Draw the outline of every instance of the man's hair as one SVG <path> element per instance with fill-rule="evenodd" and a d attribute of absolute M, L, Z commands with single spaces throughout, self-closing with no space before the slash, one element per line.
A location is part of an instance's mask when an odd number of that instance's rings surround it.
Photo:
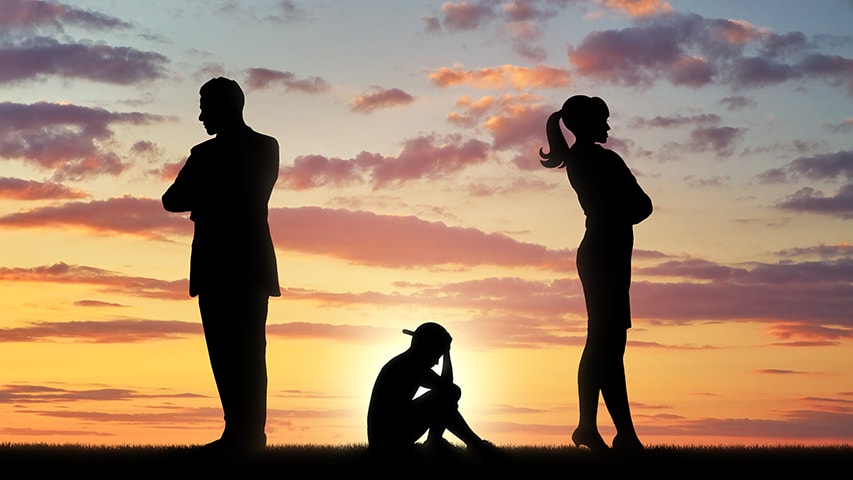
<path fill-rule="evenodd" d="M 234 80 L 223 77 L 216 77 L 203 84 L 199 92 L 200 96 L 210 98 L 222 108 L 228 111 L 235 112 L 242 112 L 245 102 L 245 96 L 239 84 Z"/>

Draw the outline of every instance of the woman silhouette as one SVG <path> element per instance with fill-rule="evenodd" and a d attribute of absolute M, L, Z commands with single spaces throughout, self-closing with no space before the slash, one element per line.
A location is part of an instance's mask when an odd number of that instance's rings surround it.
<path fill-rule="evenodd" d="M 609 109 L 601 98 L 576 95 L 567 99 L 561 110 L 550 115 L 546 125 L 549 153 L 539 151 L 542 165 L 549 168 L 565 168 L 571 185 L 577 194 L 580 205 L 586 217 L 585 234 L 577 250 L 577 269 L 583 288 L 588 318 L 587 336 L 578 371 L 579 408 L 580 412 L 579 424 L 572 436 L 573 444 L 597 451 L 609 450 L 598 430 L 597 417 L 600 392 L 617 432 L 612 443 L 613 450 L 636 451 L 644 448 L 635 431 L 629 407 L 623 359 L 628 331 L 631 326 L 629 289 L 631 280 L 631 260 L 633 245 L 633 226 L 652 214 L 652 203 L 620 156 L 598 144 L 607 142 Z M 560 120 L 575 137 L 575 143 L 569 148 L 560 126 Z"/>

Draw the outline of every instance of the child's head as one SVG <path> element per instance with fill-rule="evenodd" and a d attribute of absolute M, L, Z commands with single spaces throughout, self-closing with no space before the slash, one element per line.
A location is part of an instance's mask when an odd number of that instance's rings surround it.
<path fill-rule="evenodd" d="M 435 356 L 436 359 L 449 350 L 452 338 L 445 328 L 438 324 L 433 322 L 428 322 L 422 324 L 413 331 L 404 329 L 403 332 L 412 336 L 411 349 L 416 352 L 431 357 Z"/>

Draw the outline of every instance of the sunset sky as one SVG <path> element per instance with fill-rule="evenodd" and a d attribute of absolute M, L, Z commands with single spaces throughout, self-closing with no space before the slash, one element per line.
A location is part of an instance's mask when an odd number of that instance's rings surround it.
<path fill-rule="evenodd" d="M 563 170 L 543 169 L 536 152 L 546 146 L 545 119 L 574 93 L 601 96 L 611 108 L 609 147 L 623 157 L 655 204 L 655 213 L 636 228 L 632 296 L 633 321 L 626 357 L 629 394 L 639 436 L 646 444 L 833 444 L 853 442 L 853 26 L 853 0 L 466 0 L 462 1 L 332 0 L 239 1 L 0 0 L 0 443 L 175 444 L 206 443 L 221 434 L 221 411 L 203 341 L 196 301 L 189 297 L 187 281 L 192 225 L 187 215 L 165 213 L 159 200 L 194 145 L 209 138 L 198 121 L 198 86 L 216 75 L 236 79 L 247 93 L 245 119 L 255 130 L 278 138 L 282 162 L 269 216 L 278 262 L 283 296 L 271 300 L 268 322 L 269 444 L 345 444 L 366 442 L 365 417 L 372 383 L 383 363 L 409 346 L 401 330 L 434 320 L 452 333 L 455 377 L 463 392 L 460 409 L 477 433 L 499 445 L 566 445 L 577 421 L 576 370 L 585 336 L 585 309 L 573 259 L 583 232 L 583 215 Z M 608 442 L 614 432 L 603 408 L 599 425 Z"/>

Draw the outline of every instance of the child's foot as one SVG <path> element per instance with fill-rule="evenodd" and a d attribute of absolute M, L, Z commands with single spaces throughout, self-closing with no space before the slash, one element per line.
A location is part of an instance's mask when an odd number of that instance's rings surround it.
<path fill-rule="evenodd" d="M 449 454 L 455 452 L 456 448 L 449 442 L 443 438 L 436 439 L 429 439 L 423 444 L 430 453 L 441 454 Z"/>
<path fill-rule="evenodd" d="M 499 448 L 493 443 L 487 440 L 481 439 L 477 441 L 474 441 L 466 445 L 468 449 L 479 455 L 496 455 L 500 453 Z"/>

